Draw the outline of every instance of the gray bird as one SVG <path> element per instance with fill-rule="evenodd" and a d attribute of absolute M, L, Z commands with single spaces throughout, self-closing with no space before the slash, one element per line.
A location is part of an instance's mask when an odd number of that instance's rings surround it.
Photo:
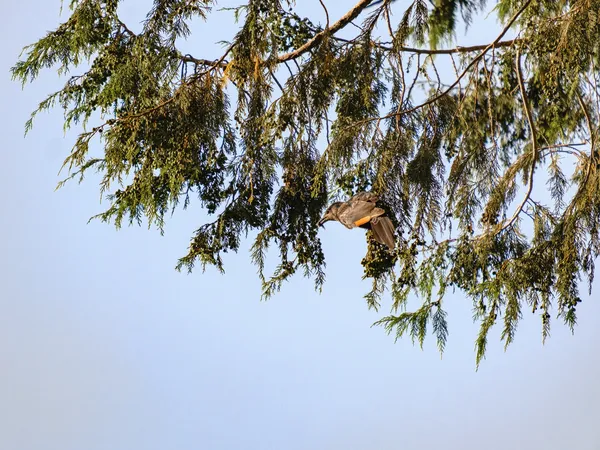
<path fill-rule="evenodd" d="M 326 221 L 337 221 L 343 224 L 346 228 L 351 229 L 357 227 L 371 230 L 376 241 L 387 246 L 390 250 L 394 250 L 395 246 L 395 236 L 393 223 L 388 217 L 384 216 L 385 212 L 382 208 L 375 206 L 379 198 L 374 194 L 366 192 L 362 192 L 357 194 L 346 202 L 336 202 L 329 206 L 325 213 L 319 222 L 319 226 L 323 226 Z"/>

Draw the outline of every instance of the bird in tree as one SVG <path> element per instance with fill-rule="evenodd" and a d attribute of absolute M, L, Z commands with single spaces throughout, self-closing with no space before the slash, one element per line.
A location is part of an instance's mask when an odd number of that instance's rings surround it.
<path fill-rule="evenodd" d="M 351 229 L 358 227 L 371 230 L 375 240 L 381 244 L 386 246 L 393 252 L 395 245 L 394 226 L 389 217 L 385 216 L 386 211 L 375 204 L 379 199 L 377 195 L 367 192 L 362 192 L 357 194 L 346 202 L 336 202 L 330 205 L 319 222 L 319 226 L 323 226 L 328 221 L 337 221 L 344 225 L 346 228 Z"/>

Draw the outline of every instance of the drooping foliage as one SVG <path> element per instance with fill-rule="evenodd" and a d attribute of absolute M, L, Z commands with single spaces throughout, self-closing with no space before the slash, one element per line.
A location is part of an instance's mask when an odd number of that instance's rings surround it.
<path fill-rule="evenodd" d="M 207 60 L 178 50 L 193 20 L 220 20 L 214 0 L 154 0 L 141 29 L 135 32 L 119 16 L 120 0 L 71 0 L 69 19 L 29 47 L 11 71 L 24 84 L 37 78 L 45 67 L 71 74 L 63 88 L 40 103 L 37 113 L 59 104 L 65 111 L 65 127 L 83 127 L 65 164 L 73 177 L 82 179 L 89 169 L 102 173 L 100 189 L 111 205 L 98 218 L 118 225 L 146 220 L 162 229 L 166 213 L 197 200 L 215 220 L 199 226 L 177 268 L 212 265 L 223 271 L 222 254 L 237 249 L 250 231 L 256 238 L 251 252 L 267 297 L 279 290 L 283 282 L 298 271 L 314 279 L 318 290 L 324 281 L 325 258 L 318 235 L 317 221 L 330 200 L 369 190 L 377 193 L 398 227 L 397 251 L 392 255 L 370 238 L 363 266 L 374 287 L 365 297 L 369 307 L 380 308 L 387 288 L 391 294 L 391 314 L 377 322 L 398 337 L 407 334 L 422 345 L 430 327 L 442 352 L 449 332 L 442 300 L 448 290 L 458 289 L 473 301 L 474 317 L 481 325 L 476 341 L 477 365 L 485 353 L 489 330 L 499 323 L 506 346 L 513 341 L 518 322 L 525 310 L 540 312 L 543 338 L 548 337 L 553 314 L 574 328 L 582 276 L 592 285 L 595 259 L 600 251 L 600 162 L 598 155 L 600 0 L 417 0 L 406 2 L 360 0 L 337 20 L 322 1 L 318 19 L 297 15 L 293 0 L 249 0 L 235 9 L 239 27 L 218 60 Z M 457 30 L 493 8 L 499 24 L 495 40 L 468 47 L 452 47 Z M 266 256 L 270 247 L 276 247 L 279 258 L 274 274 L 264 274 Z M 423 305 L 415 311 L 406 311 L 408 296 L 419 296 Z M 89 150 L 92 145 L 103 149 L 99 157 Z"/>

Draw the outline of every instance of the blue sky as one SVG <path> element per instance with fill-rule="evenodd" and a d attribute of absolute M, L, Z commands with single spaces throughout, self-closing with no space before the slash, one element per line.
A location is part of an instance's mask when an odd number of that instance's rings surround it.
<path fill-rule="evenodd" d="M 0 448 L 10 450 L 307 449 L 424 449 L 428 448 L 586 450 L 600 449 L 600 305 L 596 293 L 581 304 L 575 336 L 555 321 L 551 339 L 542 347 L 538 316 L 525 313 L 514 343 L 505 354 L 495 329 L 487 358 L 475 373 L 473 344 L 476 333 L 469 301 L 458 293 L 448 297 L 450 339 L 442 360 L 430 338 L 422 351 L 407 340 L 396 343 L 379 328 L 369 327 L 381 315 L 368 310 L 362 298 L 369 285 L 361 280 L 365 241 L 361 231 L 337 233 L 332 224 L 322 234 L 328 267 L 324 294 L 315 294 L 311 282 L 298 278 L 286 284 L 278 297 L 260 303 L 260 286 L 246 251 L 226 257 L 226 275 L 209 270 L 188 275 L 174 271 L 175 260 L 184 253 L 193 230 L 206 219 L 197 207 L 174 215 L 162 237 L 157 231 L 134 227 L 120 230 L 87 219 L 102 210 L 93 176 L 83 185 L 70 184 L 56 193 L 57 172 L 72 143 L 75 133 L 62 133 L 61 111 L 40 115 L 30 136 L 23 138 L 23 124 L 39 100 L 62 84 L 50 71 L 23 92 L 8 72 L 23 46 L 34 41 L 59 22 L 59 0 L 26 0 L 3 4 L 7 19 L 0 30 L 3 149 L 0 153 L 0 186 L 3 197 L 0 250 Z M 232 30 L 225 19 L 203 29 L 188 44 L 200 57 L 216 57 L 219 47 L 209 46 Z M 137 21 L 145 13 L 147 2 L 127 0 L 123 13 Z M 344 6 L 337 2 L 331 20 L 343 13 Z M 310 0 L 303 8 L 320 8 L 318 0 Z M 471 39 L 486 38 L 484 26 Z"/>

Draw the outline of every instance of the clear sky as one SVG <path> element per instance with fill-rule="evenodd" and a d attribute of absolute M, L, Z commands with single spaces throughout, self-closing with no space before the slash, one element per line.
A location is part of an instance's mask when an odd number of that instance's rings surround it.
<path fill-rule="evenodd" d="M 176 259 L 185 253 L 190 235 L 206 219 L 197 207 L 175 215 L 162 238 L 157 231 L 134 227 L 117 232 L 110 226 L 86 220 L 102 210 L 93 176 L 81 186 L 74 184 L 54 193 L 58 170 L 73 141 L 74 133 L 63 134 L 61 111 L 40 115 L 33 131 L 25 140 L 22 126 L 36 103 L 62 83 L 50 72 L 24 92 L 8 72 L 21 48 L 58 24 L 59 0 L 3 1 L 4 20 L 0 32 L 1 127 L 5 142 L 0 152 L 0 188 L 3 196 L 0 235 L 0 449 L 15 450 L 312 449 L 494 449 L 596 450 L 600 449 L 600 306 L 598 290 L 581 304 L 575 336 L 555 321 L 551 339 L 542 347 L 539 316 L 525 312 L 514 343 L 505 354 L 495 328 L 486 360 L 475 373 L 473 345 L 477 330 L 471 321 L 471 302 L 458 293 L 448 297 L 450 337 L 443 360 L 436 351 L 434 338 L 427 341 L 423 352 L 406 340 L 396 343 L 380 329 L 369 326 L 382 315 L 368 310 L 362 296 L 368 289 L 360 263 L 366 247 L 362 231 L 336 233 L 332 224 L 322 234 L 328 267 L 324 294 L 315 294 L 311 282 L 295 277 L 272 301 L 259 302 L 260 286 L 246 251 L 227 257 L 224 277 L 211 269 L 189 275 L 175 272 Z M 199 57 L 217 56 L 211 43 L 226 37 L 232 26 L 224 20 L 199 30 L 188 46 Z M 136 18 L 146 12 L 148 1 L 125 0 L 124 13 Z M 336 1 L 332 21 L 353 3 Z M 318 0 L 302 0 L 304 8 L 320 8 Z"/>

